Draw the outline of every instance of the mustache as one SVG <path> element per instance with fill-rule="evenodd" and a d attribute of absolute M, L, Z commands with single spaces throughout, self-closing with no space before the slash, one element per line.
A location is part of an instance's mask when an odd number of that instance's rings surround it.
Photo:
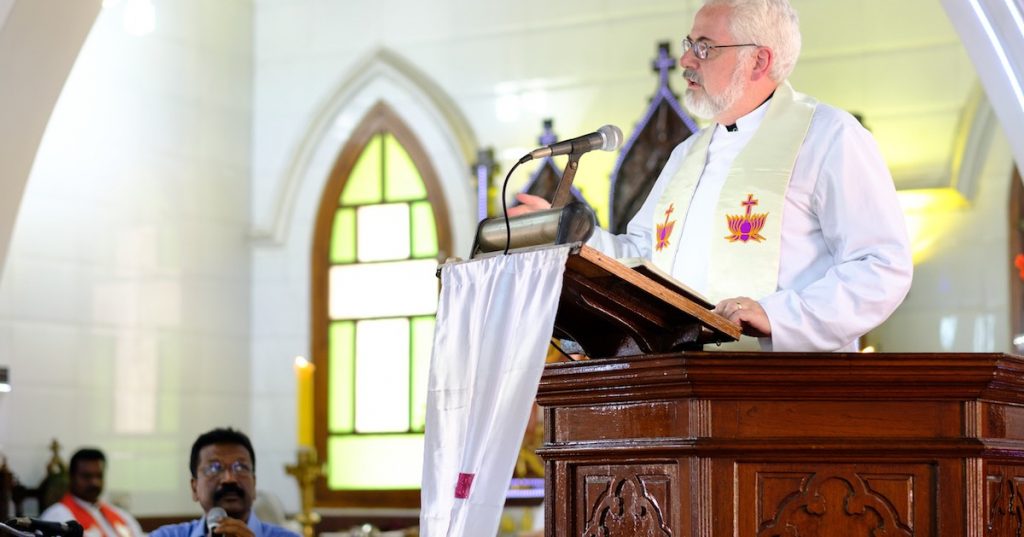
<path fill-rule="evenodd" d="M 99 497 L 102 491 L 102 487 L 89 486 L 82 489 L 80 493 L 84 496 L 91 497 Z"/>
<path fill-rule="evenodd" d="M 214 502 L 219 502 L 225 496 L 229 494 L 234 494 L 245 500 L 246 495 L 245 491 L 239 486 L 233 483 L 225 483 L 216 489 L 213 496 Z"/>
<path fill-rule="evenodd" d="M 682 76 L 685 79 L 699 85 L 703 86 L 703 78 L 701 74 L 694 70 L 690 69 L 684 69 Z"/>

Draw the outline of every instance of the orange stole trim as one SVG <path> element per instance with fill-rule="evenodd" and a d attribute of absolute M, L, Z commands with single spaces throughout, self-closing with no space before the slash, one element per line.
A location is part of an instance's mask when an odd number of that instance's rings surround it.
<path fill-rule="evenodd" d="M 100 533 L 106 537 L 131 537 L 131 532 L 123 519 L 109 506 L 103 502 L 98 502 L 97 506 L 101 514 L 118 535 L 111 536 L 106 534 L 102 527 L 89 512 L 76 502 L 70 493 L 66 493 L 59 502 L 70 510 L 75 519 L 83 526 L 83 530 L 87 531 L 95 527 Z"/>

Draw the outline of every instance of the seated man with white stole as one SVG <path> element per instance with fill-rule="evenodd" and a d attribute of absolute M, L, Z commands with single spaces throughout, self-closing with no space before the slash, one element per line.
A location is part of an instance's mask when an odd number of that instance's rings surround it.
<path fill-rule="evenodd" d="M 799 55 L 801 41 L 798 18 L 787 0 L 708 0 L 695 17 L 680 60 L 687 86 L 684 101 L 691 114 L 714 121 L 676 147 L 641 208 L 621 236 L 598 229 L 588 244 L 614 257 L 645 257 L 716 304 L 715 312 L 741 325 L 744 335 L 759 337 L 763 351 L 854 351 L 859 337 L 883 322 L 903 300 L 911 284 L 913 268 L 905 223 L 890 174 L 873 139 L 852 115 L 794 91 L 787 80 Z M 546 200 L 522 194 L 512 216 L 548 207 Z"/>

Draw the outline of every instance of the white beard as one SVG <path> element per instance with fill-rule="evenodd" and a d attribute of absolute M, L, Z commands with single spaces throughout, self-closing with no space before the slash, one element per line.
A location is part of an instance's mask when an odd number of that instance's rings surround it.
<path fill-rule="evenodd" d="M 700 119 L 710 120 L 731 107 L 742 97 L 746 86 L 743 80 L 744 67 L 747 61 L 740 61 L 734 70 L 729 85 L 719 94 L 715 95 L 709 94 L 703 84 L 703 77 L 695 73 L 691 75 L 701 87 L 702 92 L 699 96 L 693 89 L 688 88 L 684 95 L 684 103 L 689 112 Z"/>

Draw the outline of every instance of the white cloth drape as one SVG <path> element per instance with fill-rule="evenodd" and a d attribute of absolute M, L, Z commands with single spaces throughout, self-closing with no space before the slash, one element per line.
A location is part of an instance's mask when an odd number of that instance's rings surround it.
<path fill-rule="evenodd" d="M 552 332 L 569 246 L 526 252 L 442 266 L 442 285 L 430 373 L 424 454 L 420 535 L 427 537 L 487 537 L 496 535 L 507 491 L 544 364 L 546 350 Z"/>

